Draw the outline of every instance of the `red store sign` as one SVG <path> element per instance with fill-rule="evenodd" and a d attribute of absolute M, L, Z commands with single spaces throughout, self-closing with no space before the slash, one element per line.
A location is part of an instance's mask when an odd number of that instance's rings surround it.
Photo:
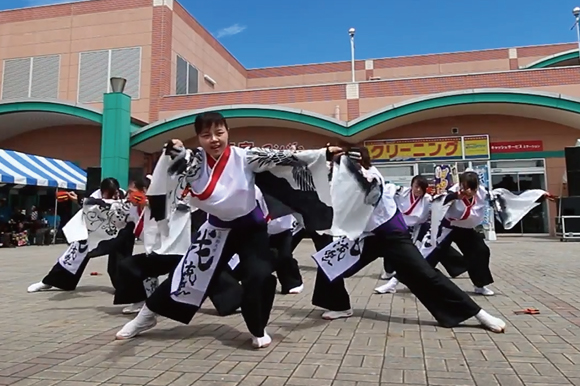
<path fill-rule="evenodd" d="M 543 151 L 543 141 L 539 140 L 535 140 L 531 141 L 520 141 L 498 142 L 490 142 L 490 149 L 491 153 L 513 153 L 528 152 Z"/>

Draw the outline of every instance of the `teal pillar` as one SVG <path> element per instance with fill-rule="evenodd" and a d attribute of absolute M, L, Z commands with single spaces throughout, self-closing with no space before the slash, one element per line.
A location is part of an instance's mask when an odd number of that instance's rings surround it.
<path fill-rule="evenodd" d="M 101 174 L 102 178 L 112 177 L 117 179 L 124 190 L 128 185 L 130 158 L 131 111 L 131 97 L 121 92 L 104 93 L 101 144 Z"/>

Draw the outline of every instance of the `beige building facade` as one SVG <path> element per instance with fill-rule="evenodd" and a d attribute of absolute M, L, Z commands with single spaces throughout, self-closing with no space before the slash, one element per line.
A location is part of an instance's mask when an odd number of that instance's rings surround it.
<path fill-rule="evenodd" d="M 254 69 L 247 69 L 175 0 L 99 0 L 13 10 L 0 12 L 0 125 L 0 148 L 71 160 L 84 168 L 100 166 L 100 124 L 70 111 L 102 112 L 103 93 L 110 92 L 109 77 L 127 78 L 126 93 L 132 97 L 131 112 L 133 119 L 131 167 L 150 170 L 163 143 L 171 137 L 183 138 L 190 145 L 196 144 L 191 124 L 199 111 L 221 110 L 229 119 L 233 144 L 281 147 L 293 145 L 306 148 L 324 146 L 328 141 L 367 144 L 377 164 L 389 179 L 404 183 L 417 173 L 433 174 L 433 164 L 457 163 L 460 168 L 487 164 L 493 186 L 509 185 L 515 189 L 545 188 L 559 195 L 565 170 L 564 147 L 575 145 L 580 127 L 580 71 L 577 44 L 561 44 L 391 58 L 356 60 L 356 82 L 352 84 L 350 62 L 326 63 Z M 515 232 L 524 233 L 546 233 L 553 229 L 554 208 L 541 207 Z"/>

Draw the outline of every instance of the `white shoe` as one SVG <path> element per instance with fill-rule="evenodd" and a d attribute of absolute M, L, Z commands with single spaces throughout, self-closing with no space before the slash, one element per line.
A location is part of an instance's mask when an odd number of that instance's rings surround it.
<path fill-rule="evenodd" d="M 374 289 L 375 293 L 380 294 L 392 293 L 392 294 L 396 293 L 396 288 L 399 282 L 395 277 L 393 277 L 385 284 Z"/>
<path fill-rule="evenodd" d="M 289 294 L 299 294 L 303 291 L 304 287 L 304 286 L 302 283 L 300 286 L 293 288 L 289 290 Z"/>
<path fill-rule="evenodd" d="M 38 292 L 43 291 L 49 290 L 53 288 L 52 286 L 44 284 L 45 283 L 39 282 L 31 285 L 27 288 L 27 292 L 30 293 Z"/>
<path fill-rule="evenodd" d="M 252 336 L 252 346 L 257 349 L 263 348 L 267 348 L 272 342 L 272 338 L 264 331 L 264 336 L 262 337 L 258 337 Z"/>
<path fill-rule="evenodd" d="M 506 328 L 506 323 L 502 320 L 498 318 L 492 316 L 483 310 L 479 310 L 481 311 L 475 316 L 477 320 L 481 323 L 483 327 L 495 333 L 504 333 Z"/>
<path fill-rule="evenodd" d="M 396 272 L 388 273 L 387 272 L 383 270 L 383 271 L 380 277 L 381 280 L 389 280 L 393 277 L 395 276 Z"/>
<path fill-rule="evenodd" d="M 135 314 L 140 312 L 145 302 L 137 302 L 139 303 L 134 303 L 124 308 L 123 307 L 122 313 L 127 315 L 128 314 Z"/>
<path fill-rule="evenodd" d="M 116 340 L 121 340 L 130 339 L 156 326 L 157 322 L 156 314 L 149 310 L 146 305 L 144 305 L 138 315 L 131 321 L 124 325 L 124 326 L 116 335 Z"/>
<path fill-rule="evenodd" d="M 474 290 L 475 294 L 486 296 L 494 296 L 495 294 L 493 291 L 486 287 L 474 287 Z"/>
<path fill-rule="evenodd" d="M 322 319 L 327 320 L 333 320 L 343 318 L 348 318 L 352 316 L 353 315 L 353 311 L 354 310 L 350 309 L 349 310 L 341 311 L 327 311 L 322 314 Z"/>

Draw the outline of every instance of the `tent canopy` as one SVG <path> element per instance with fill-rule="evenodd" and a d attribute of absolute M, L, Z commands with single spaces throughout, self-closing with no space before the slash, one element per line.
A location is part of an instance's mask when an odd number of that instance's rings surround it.
<path fill-rule="evenodd" d="M 87 173 L 75 165 L 71 162 L 22 153 L 10 150 L 4 150 L 0 149 L 0 183 L 59 188 L 84 191 L 86 189 Z"/>

